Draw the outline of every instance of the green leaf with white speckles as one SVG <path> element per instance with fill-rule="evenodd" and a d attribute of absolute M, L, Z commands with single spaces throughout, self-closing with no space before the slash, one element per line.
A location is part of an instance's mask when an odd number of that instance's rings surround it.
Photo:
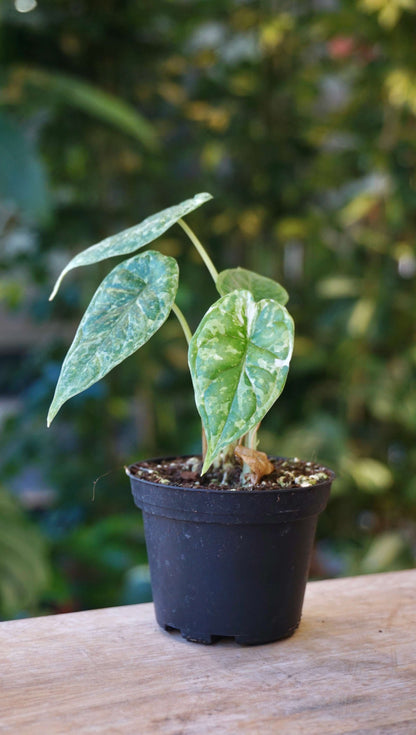
<path fill-rule="evenodd" d="M 191 341 L 189 348 L 189 364 L 194 387 L 196 402 L 206 434 L 208 449 L 203 469 L 204 473 L 218 454 L 230 444 L 236 441 L 259 423 L 283 390 L 293 349 L 294 331 L 293 321 L 285 307 L 270 298 L 256 302 L 249 290 L 239 290 L 225 295 L 212 306 L 203 318 Z"/>
<path fill-rule="evenodd" d="M 217 289 L 221 296 L 238 289 L 249 290 L 256 301 L 267 298 L 273 299 L 284 306 L 287 302 L 289 297 L 285 289 L 278 283 L 271 279 L 246 269 L 238 267 L 220 272 L 216 284 Z"/>
<path fill-rule="evenodd" d="M 159 328 L 167 318 L 173 305 L 178 285 L 178 267 L 175 259 L 153 251 L 148 251 L 131 258 L 116 266 L 99 286 L 81 322 L 64 362 L 48 416 L 48 427 L 62 405 L 69 399 L 94 384 L 112 369 L 144 344 Z"/>
<path fill-rule="evenodd" d="M 142 223 L 107 238 L 97 244 L 91 246 L 74 257 L 63 270 L 58 279 L 50 296 L 50 301 L 54 298 L 66 273 L 76 267 L 98 262 L 108 258 L 134 252 L 145 246 L 163 234 L 180 219 L 211 199 L 211 195 L 207 193 L 201 193 L 179 204 L 166 209 L 145 219 Z"/>

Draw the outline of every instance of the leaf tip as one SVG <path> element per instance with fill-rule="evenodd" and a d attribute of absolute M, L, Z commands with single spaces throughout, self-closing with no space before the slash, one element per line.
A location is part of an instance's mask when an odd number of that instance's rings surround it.
<path fill-rule="evenodd" d="M 62 277 L 60 277 L 56 282 L 51 293 L 49 297 L 49 301 L 52 301 L 55 297 L 58 291 L 60 284 L 62 280 Z"/>
<path fill-rule="evenodd" d="M 213 199 L 213 195 L 208 192 L 202 192 L 197 194 L 196 194 L 194 198 L 202 203 L 204 203 L 212 199 Z"/>
<path fill-rule="evenodd" d="M 64 278 L 67 273 L 73 266 L 71 265 L 72 263 L 76 258 L 74 258 L 64 269 L 60 274 L 56 281 L 52 291 L 49 298 L 49 301 L 52 301 L 56 295 Z"/>
<path fill-rule="evenodd" d="M 53 401 L 48 411 L 46 425 L 47 423 L 47 428 L 50 428 L 51 424 L 59 410 L 59 405 L 56 409 L 55 404 L 55 402 Z"/>
<path fill-rule="evenodd" d="M 205 459 L 200 473 L 202 477 L 208 471 L 210 467 L 212 462 L 212 459 L 208 454 L 205 458 Z"/>

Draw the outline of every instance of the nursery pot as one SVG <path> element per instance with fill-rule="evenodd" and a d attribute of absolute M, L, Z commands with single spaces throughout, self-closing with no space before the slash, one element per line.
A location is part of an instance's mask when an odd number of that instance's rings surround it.
<path fill-rule="evenodd" d="M 160 484 L 137 478 L 132 464 L 128 469 L 135 504 L 142 510 L 156 618 L 160 626 L 166 630 L 179 630 L 184 638 L 196 642 L 211 643 L 219 637 L 234 637 L 237 643 L 249 645 L 266 643 L 291 636 L 299 625 L 318 515 L 326 507 L 334 474 L 327 470 L 329 479 L 312 486 L 271 490 L 214 490 L 200 487 L 188 488 Z"/>

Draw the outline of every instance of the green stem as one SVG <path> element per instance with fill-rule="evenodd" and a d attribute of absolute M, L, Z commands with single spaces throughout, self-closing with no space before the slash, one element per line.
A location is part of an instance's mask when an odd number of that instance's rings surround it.
<path fill-rule="evenodd" d="M 175 314 L 183 330 L 186 339 L 188 344 L 188 346 L 192 338 L 192 334 L 188 324 L 185 317 L 175 302 L 172 307 L 172 310 Z"/>
<path fill-rule="evenodd" d="M 208 254 L 202 244 L 196 236 L 183 219 L 179 219 L 178 223 L 182 228 L 188 236 L 196 248 L 210 273 L 215 283 L 216 283 L 218 276 L 218 272 Z"/>
<path fill-rule="evenodd" d="M 256 450 L 257 448 L 258 441 L 257 434 L 260 424 L 259 422 L 246 436 L 247 438 L 246 446 L 251 449 Z"/>

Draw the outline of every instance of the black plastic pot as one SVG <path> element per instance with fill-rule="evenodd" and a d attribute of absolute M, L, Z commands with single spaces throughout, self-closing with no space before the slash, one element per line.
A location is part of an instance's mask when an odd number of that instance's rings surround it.
<path fill-rule="evenodd" d="M 135 477 L 133 464 L 128 470 L 135 504 L 142 509 L 156 616 L 159 625 L 166 630 L 178 629 L 187 640 L 209 644 L 219 637 L 234 637 L 237 643 L 249 645 L 265 643 L 288 637 L 294 633 L 299 624 L 318 515 L 326 506 L 334 474 L 328 470 L 330 479 L 310 487 L 275 490 L 212 490 L 200 488 L 191 489 L 158 484 Z"/>

